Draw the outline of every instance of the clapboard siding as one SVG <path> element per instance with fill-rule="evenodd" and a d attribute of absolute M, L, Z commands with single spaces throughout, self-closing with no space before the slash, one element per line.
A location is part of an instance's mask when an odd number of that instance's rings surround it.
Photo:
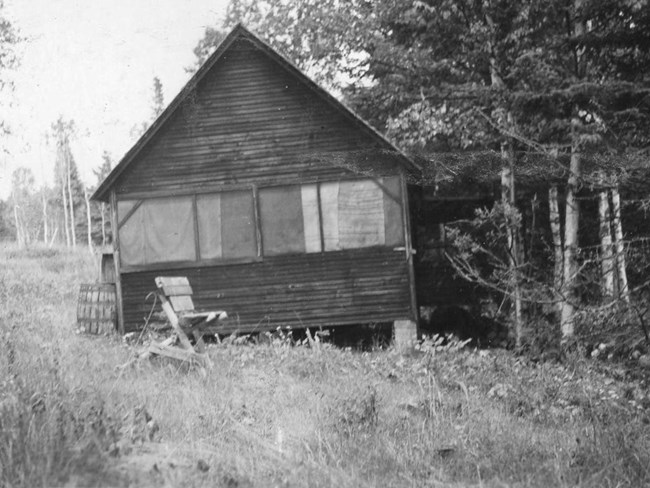
<path fill-rule="evenodd" d="M 244 37 L 235 42 L 198 84 L 193 95 L 187 98 L 117 181 L 117 194 L 181 188 L 197 188 L 236 183 L 260 183 L 269 180 L 291 183 L 310 177 L 321 180 L 342 178 L 352 173 L 339 165 L 334 158 L 327 162 L 327 154 L 338 154 L 353 151 L 371 151 L 382 146 L 355 124 L 352 118 L 314 94 L 313 90 Z"/>
<path fill-rule="evenodd" d="M 384 248 L 363 249 L 311 254 L 269 257 L 262 262 L 243 264 L 128 273 L 122 275 L 125 331 L 136 330 L 141 327 L 150 311 L 151 301 L 145 302 L 146 295 L 155 289 L 154 277 L 159 276 L 188 276 L 194 291 L 194 301 L 197 308 L 226 310 L 232 318 L 224 332 L 236 330 L 244 332 L 258 330 L 271 330 L 279 326 L 291 326 L 295 328 L 389 321 L 398 319 L 411 318 L 408 270 L 404 251 L 396 251 Z"/>

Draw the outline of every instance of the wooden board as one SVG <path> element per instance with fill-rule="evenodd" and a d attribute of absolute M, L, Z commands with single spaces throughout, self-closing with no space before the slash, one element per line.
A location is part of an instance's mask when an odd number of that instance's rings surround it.
<path fill-rule="evenodd" d="M 97 283 L 92 284 L 81 284 L 80 286 L 77 309 L 77 325 L 80 330 L 87 333 L 96 334 L 113 334 L 116 330 L 117 323 L 116 300 L 115 284 Z"/>
<path fill-rule="evenodd" d="M 167 296 L 193 295 L 193 291 L 191 286 L 187 277 L 166 277 L 160 276 L 155 279 L 156 284 L 163 292 Z"/>
<path fill-rule="evenodd" d="M 296 328 L 392 321 L 412 317 L 410 295 L 409 272 L 404 250 L 398 251 L 382 248 L 365 249 L 271 257 L 257 263 L 174 269 L 169 272 L 186 275 L 196 291 L 192 298 L 198 310 L 226 310 L 230 318 L 224 323 L 220 333 L 233 331 L 272 330 L 279 326 L 290 326 Z M 142 298 L 151 290 L 159 270 L 123 274 L 125 294 L 125 312 L 128 330 L 137 330 L 149 311 Z"/>
<path fill-rule="evenodd" d="M 167 296 L 174 310 L 178 313 L 189 311 L 194 311 L 195 307 L 191 296 L 187 295 L 181 296 Z"/>
<path fill-rule="evenodd" d="M 244 183 L 256 184 L 270 180 L 278 182 L 301 182 L 306 175 L 328 180 L 354 175 L 345 165 L 362 162 L 364 158 L 352 155 L 349 161 L 336 161 L 349 151 L 359 152 L 373 149 L 372 166 L 381 171 L 383 146 L 350 119 L 314 93 L 312 88 L 292 75 L 249 42 L 242 39 L 233 44 L 229 53 L 203 78 L 192 100 L 192 110 L 180 108 L 176 115 L 172 116 L 119 180 L 115 187 L 121 194 L 155 191 L 183 191 L 223 184 Z M 395 161 L 387 166 L 394 175 Z M 328 157 L 326 153 L 335 153 L 338 158 Z"/>

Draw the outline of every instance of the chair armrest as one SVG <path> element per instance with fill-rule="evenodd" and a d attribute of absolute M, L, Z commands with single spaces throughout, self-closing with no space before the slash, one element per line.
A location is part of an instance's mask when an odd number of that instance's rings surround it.
<path fill-rule="evenodd" d="M 208 312 L 189 312 L 181 313 L 182 318 L 193 319 L 200 318 L 204 318 L 206 323 L 216 319 L 222 320 L 228 317 L 227 313 L 224 311 L 210 311 Z"/>

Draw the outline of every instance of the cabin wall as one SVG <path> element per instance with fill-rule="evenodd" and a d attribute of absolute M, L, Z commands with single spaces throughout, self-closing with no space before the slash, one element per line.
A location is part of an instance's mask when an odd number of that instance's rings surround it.
<path fill-rule="evenodd" d="M 144 146 L 114 184 L 116 201 L 122 201 L 245 189 L 257 191 L 270 186 L 342 181 L 402 174 L 403 158 L 344 110 L 340 110 L 315 93 L 314 89 L 248 40 L 241 38 L 233 43 L 180 106 Z M 197 308 L 226 310 L 233 319 L 230 328 L 245 331 L 274 329 L 279 326 L 308 327 L 415 319 L 415 310 L 411 263 L 404 247 L 410 247 L 407 221 L 403 221 L 406 245 L 365 247 L 356 249 L 270 256 L 262 255 L 258 230 L 258 256 L 248 262 L 205 262 L 146 265 L 130 268 L 125 265 L 120 273 L 125 331 L 142 327 L 152 305 L 143 298 L 155 289 L 155 276 L 187 276 L 195 292 L 194 300 Z M 402 208 L 408 208 L 408 196 L 402 191 Z"/>
<path fill-rule="evenodd" d="M 291 74 L 248 41 L 241 39 L 236 41 L 200 82 L 195 90 L 164 125 L 119 178 L 115 187 L 117 194 L 198 190 L 223 186 L 254 184 L 287 184 L 299 182 L 337 180 L 355 174 L 357 169 L 371 171 L 372 175 L 395 173 L 395 157 L 385 152 L 383 147 L 345 113 L 336 109 L 315 94 L 312 88 Z"/>
<path fill-rule="evenodd" d="M 150 311 L 152 301 L 144 302 L 145 296 L 156 288 L 154 281 L 155 276 L 187 276 L 194 290 L 194 301 L 197 308 L 226 310 L 232 319 L 224 332 L 236 330 L 243 332 L 275 329 L 279 326 L 290 326 L 294 328 L 390 321 L 400 319 L 414 319 L 410 301 L 409 276 L 404 251 L 385 248 L 367 248 L 334 252 L 266 257 L 262 262 L 240 264 L 122 273 L 122 281 L 125 327 L 126 332 L 140 328 Z"/>

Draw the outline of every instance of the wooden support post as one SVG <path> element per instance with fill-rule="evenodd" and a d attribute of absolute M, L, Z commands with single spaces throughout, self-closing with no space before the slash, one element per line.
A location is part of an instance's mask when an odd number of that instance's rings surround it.
<path fill-rule="evenodd" d="M 125 331 L 122 292 L 120 262 L 119 239 L 118 219 L 117 210 L 117 198 L 114 190 L 112 189 L 110 199 L 110 207 L 112 230 L 113 252 L 113 259 L 115 270 L 116 301 L 118 329 L 119 334 L 124 335 Z"/>
<path fill-rule="evenodd" d="M 412 245 L 410 216 L 408 194 L 408 188 L 405 176 L 403 172 L 400 175 L 400 187 L 402 195 L 401 201 L 402 203 L 402 216 L 404 224 L 404 231 L 405 255 L 407 262 L 409 283 L 411 318 L 416 325 L 419 318 L 416 290 L 414 264 L 413 259 L 414 251 Z M 417 339 L 417 325 L 416 327 L 416 341 Z"/>

